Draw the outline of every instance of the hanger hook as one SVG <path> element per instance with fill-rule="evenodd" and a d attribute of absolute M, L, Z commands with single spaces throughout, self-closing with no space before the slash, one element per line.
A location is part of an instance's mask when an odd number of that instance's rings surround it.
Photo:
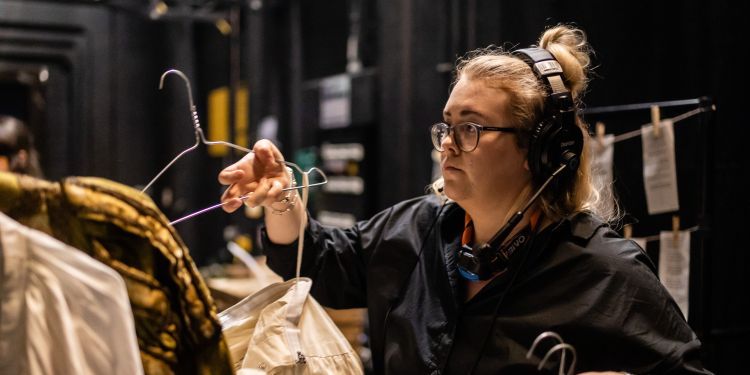
<path fill-rule="evenodd" d="M 312 167 L 306 171 L 302 170 L 297 164 L 291 162 L 285 161 L 281 161 L 286 165 L 298 171 L 302 175 L 309 175 L 313 172 L 317 173 L 323 180 L 312 184 L 283 188 L 282 191 L 287 191 L 301 189 L 305 187 L 310 187 L 322 185 L 327 184 L 328 180 L 326 174 L 320 169 L 316 167 Z M 247 197 L 247 195 L 240 197 L 241 199 Z"/>
<path fill-rule="evenodd" d="M 567 373 L 569 375 L 574 374 L 577 357 L 576 349 L 572 345 L 565 343 L 561 343 L 552 347 L 546 354 L 542 360 L 539 364 L 537 368 L 541 371 L 541 370 L 554 352 L 561 350 L 563 350 L 559 366 L 559 374 L 564 374 L 565 360 L 564 358 L 565 350 L 569 350 L 572 355 L 572 361 Z"/>
<path fill-rule="evenodd" d="M 564 343 L 564 342 L 560 335 L 554 332 L 550 331 L 546 331 L 537 336 L 528 352 L 527 353 L 525 358 L 530 359 L 534 352 L 538 344 L 543 340 L 547 338 L 553 338 L 557 340 L 558 344 Z"/>
<path fill-rule="evenodd" d="M 166 165 L 141 191 L 144 193 L 154 184 L 156 180 L 179 159 L 185 154 L 197 148 L 201 140 L 205 140 L 202 130 L 201 130 L 196 108 L 193 101 L 192 92 L 190 82 L 186 75 L 178 69 L 170 69 L 162 74 L 160 79 L 159 90 L 163 89 L 163 84 L 167 75 L 172 74 L 178 75 L 184 82 L 187 88 L 191 113 L 195 134 L 195 144 L 179 154 Z"/>
<path fill-rule="evenodd" d="M 178 75 L 184 82 L 187 90 L 188 94 L 190 109 L 194 126 L 196 130 L 200 129 L 200 123 L 197 115 L 197 111 L 196 107 L 194 103 L 192 91 L 190 81 L 186 75 L 182 71 L 175 69 L 170 69 L 162 74 L 160 80 L 159 87 L 160 91 L 163 87 L 164 81 L 167 75 L 172 74 Z"/>

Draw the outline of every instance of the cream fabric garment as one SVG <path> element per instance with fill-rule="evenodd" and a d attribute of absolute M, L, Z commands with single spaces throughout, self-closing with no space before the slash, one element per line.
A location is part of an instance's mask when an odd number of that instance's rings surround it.
<path fill-rule="evenodd" d="M 304 220 L 299 227 L 297 270 L 297 278 L 281 283 L 275 283 L 246 298 L 219 314 L 219 318 L 237 375 L 252 375 L 260 373 L 277 374 L 363 374 L 363 369 L 360 359 L 346 339 L 321 306 L 309 294 L 312 282 L 309 278 L 300 278 L 300 272 L 304 235 Z M 302 173 L 302 208 L 306 207 L 308 199 L 309 173 Z"/>
<path fill-rule="evenodd" d="M 321 306 L 308 294 L 313 281 L 307 278 L 300 278 L 281 283 L 275 283 L 244 299 L 235 305 L 220 313 L 219 317 L 235 368 L 240 375 L 256 374 L 265 372 L 269 374 L 363 374 L 363 369 L 360 359 L 346 339 Z"/>
<path fill-rule="evenodd" d="M 0 374 L 143 374 L 130 304 L 123 280 L 116 272 L 85 254 L 39 231 L 27 228 L 0 212 Z"/>

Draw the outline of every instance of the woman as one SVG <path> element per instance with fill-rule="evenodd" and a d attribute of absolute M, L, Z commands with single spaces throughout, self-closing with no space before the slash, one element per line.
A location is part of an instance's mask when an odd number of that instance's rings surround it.
<path fill-rule="evenodd" d="M 433 145 L 441 152 L 442 179 L 433 184 L 436 194 L 404 201 L 349 229 L 326 228 L 308 216 L 296 201 L 296 194 L 281 191 L 292 182 L 279 161 L 284 158 L 270 142 L 260 140 L 249 155 L 220 173 L 219 181 L 230 186 L 222 198 L 228 212 L 241 207 L 240 194 L 254 192 L 245 204 L 265 206 L 265 239 L 269 266 L 285 278 L 294 277 L 298 226 L 306 225 L 302 273 L 314 280 L 312 293 L 322 304 L 335 308 L 368 307 L 373 362 L 376 373 L 505 373 L 529 370 L 546 352 L 538 350 L 531 359 L 524 358 L 537 335 L 552 330 L 577 349 L 578 370 L 593 371 L 612 370 L 636 373 L 705 373 L 698 358 L 699 342 L 665 289 L 661 286 L 645 253 L 634 242 L 620 238 L 606 223 L 617 218 L 615 213 L 602 211 L 598 189 L 591 184 L 585 143 L 589 139 L 573 109 L 586 86 L 589 47 L 582 31 L 564 25 L 545 30 L 539 42 L 541 48 L 513 54 L 491 49 L 474 51 L 458 63 L 454 87 L 443 111 L 444 122 L 432 126 Z M 564 131 L 548 138 L 547 123 L 559 124 Z M 538 64 L 534 54 L 551 54 L 554 58 Z M 558 61 L 563 71 L 556 73 L 552 60 Z M 540 199 L 533 199 L 534 193 L 541 190 Z"/>

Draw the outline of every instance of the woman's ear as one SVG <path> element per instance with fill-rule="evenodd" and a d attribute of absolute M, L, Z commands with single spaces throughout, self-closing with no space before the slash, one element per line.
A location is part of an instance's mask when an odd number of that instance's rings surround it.
<path fill-rule="evenodd" d="M 530 171 L 529 162 L 528 164 L 528 159 L 526 159 L 524 163 L 524 168 L 528 171 Z"/>

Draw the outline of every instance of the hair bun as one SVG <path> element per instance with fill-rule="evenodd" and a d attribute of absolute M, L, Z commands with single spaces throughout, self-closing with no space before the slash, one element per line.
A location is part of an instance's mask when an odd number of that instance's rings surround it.
<path fill-rule="evenodd" d="M 568 85 L 574 98 L 578 100 L 586 88 L 588 81 L 588 72 L 591 62 L 590 56 L 593 52 L 587 40 L 586 34 L 583 30 L 567 25 L 557 25 L 546 30 L 541 36 L 538 43 L 541 48 L 545 48 L 552 53 L 561 65 Z"/>

